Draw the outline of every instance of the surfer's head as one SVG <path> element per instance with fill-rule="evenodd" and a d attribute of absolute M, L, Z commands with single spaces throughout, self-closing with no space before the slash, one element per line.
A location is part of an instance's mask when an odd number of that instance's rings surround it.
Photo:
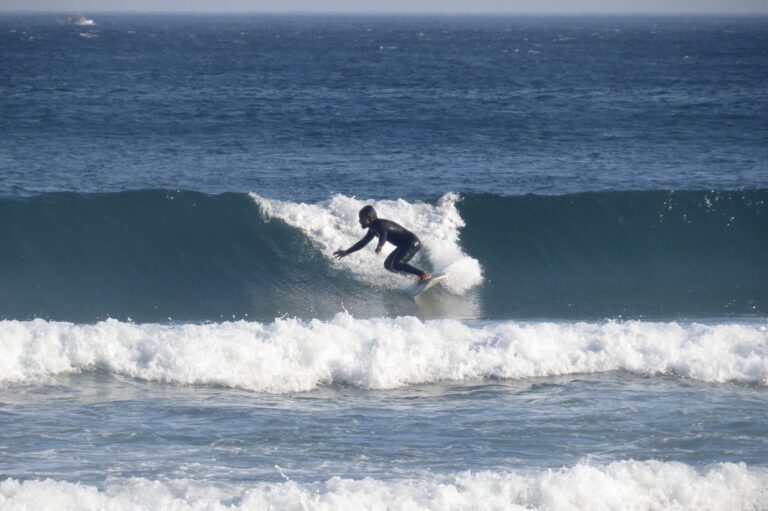
<path fill-rule="evenodd" d="M 359 221 L 362 228 L 366 228 L 370 226 L 377 218 L 377 214 L 372 205 L 367 205 L 359 211 Z"/>

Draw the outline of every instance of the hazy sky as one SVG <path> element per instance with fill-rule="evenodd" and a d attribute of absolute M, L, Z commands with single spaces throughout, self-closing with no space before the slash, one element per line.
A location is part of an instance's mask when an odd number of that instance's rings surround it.
<path fill-rule="evenodd" d="M 344 11 L 349 12 L 431 12 L 448 13 L 452 12 L 471 13 L 495 12 L 570 13 L 598 12 L 613 13 L 641 12 L 688 13 L 698 12 L 721 13 L 731 12 L 738 13 L 752 12 L 768 14 L 768 0 L 516 0 L 325 0 L 113 0 L 0 0 L 0 11 L 81 11 L 85 12 L 106 11 L 244 11 L 270 12 L 291 11 L 326 12 Z"/>

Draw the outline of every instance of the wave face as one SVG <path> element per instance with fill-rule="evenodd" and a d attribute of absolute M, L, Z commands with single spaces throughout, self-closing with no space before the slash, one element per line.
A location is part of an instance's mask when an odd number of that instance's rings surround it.
<path fill-rule="evenodd" d="M 487 314 L 562 316 L 636 316 L 766 314 L 768 308 L 768 190 L 745 191 L 630 192 L 588 193 L 560 196 L 532 196 L 504 197 L 484 194 L 468 196 L 460 205 L 460 212 L 468 226 L 461 236 L 466 251 L 479 256 L 489 282 L 482 293 Z"/>
<path fill-rule="evenodd" d="M 273 200 L 254 194 L 210 194 L 153 190 L 105 194 L 52 193 L 28 198 L 0 198 L 0 319 L 44 318 L 88 323 L 109 317 L 142 321 L 220 321 L 232 318 L 267 321 L 284 314 L 308 318 L 329 318 L 345 308 L 358 317 L 418 314 L 460 318 L 496 318 L 709 317 L 768 314 L 768 190 L 720 192 L 600 192 L 558 196 L 446 195 L 433 202 L 397 200 L 364 201 L 339 195 L 321 203 L 307 204 Z M 432 309 L 419 308 L 401 292 L 407 281 L 385 271 L 372 246 L 338 262 L 331 255 L 334 249 L 349 246 L 364 233 L 355 222 L 358 208 L 373 203 L 383 216 L 397 220 L 416 231 L 426 247 L 415 264 L 451 273 L 447 285 L 437 290 Z"/>
<path fill-rule="evenodd" d="M 329 295 L 345 296 L 345 282 L 326 277 L 328 266 L 302 234 L 281 222 L 264 222 L 255 203 L 244 194 L 209 195 L 193 192 L 140 191 L 111 194 L 55 194 L 0 202 L 0 232 L 4 241 L 0 257 L 0 316 L 8 318 L 46 317 L 86 322 L 108 317 L 148 321 L 221 319 L 259 314 L 268 319 L 287 313 L 310 313 L 317 289 L 326 289 Z"/>
<path fill-rule="evenodd" d="M 298 483 L 290 480 L 280 483 L 258 483 L 248 486 L 215 486 L 210 483 L 185 480 L 156 481 L 139 478 L 109 480 L 104 488 L 62 481 L 6 479 L 0 483 L 0 509 L 50 509 L 54 506 L 74 510 L 121 509 L 204 509 L 259 510 L 270 509 L 301 510 L 364 510 L 368 509 L 451 510 L 477 509 L 479 502 L 487 510 L 591 510 L 596 509 L 633 510 L 637 509 L 672 510 L 764 510 L 768 471 L 739 464 L 726 463 L 697 468 L 677 462 L 640 461 L 621 461 L 602 466 L 582 464 L 560 470 L 525 473 L 488 471 L 459 473 L 452 477 L 442 479 L 434 476 L 421 479 L 393 480 L 329 478 L 326 482 Z"/>
<path fill-rule="evenodd" d="M 277 319 L 268 324 L 242 321 L 200 325 L 139 325 L 109 320 L 89 326 L 36 320 L 30 322 L 0 321 L 5 356 L 0 362 L 0 384 L 44 382 L 54 375 L 94 370 L 151 381 L 224 386 L 271 393 L 307 392 L 325 384 L 345 384 L 367 389 L 390 389 L 412 384 L 492 378 L 513 379 L 622 370 L 644 375 L 671 374 L 707 382 L 742 382 L 763 386 L 768 385 L 768 328 L 763 324 L 721 324 L 713 325 L 641 322 L 573 323 L 542 323 L 494 322 L 472 326 L 453 320 L 422 321 L 412 317 L 372 319 L 356 319 L 342 312 L 330 321 L 287 319 Z"/>

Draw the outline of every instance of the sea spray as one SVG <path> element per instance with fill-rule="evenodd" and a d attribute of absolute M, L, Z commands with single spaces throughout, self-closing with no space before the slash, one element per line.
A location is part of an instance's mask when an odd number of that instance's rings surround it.
<path fill-rule="evenodd" d="M 267 218 L 278 218 L 303 231 L 328 259 L 336 249 L 349 247 L 365 235 L 358 222 L 358 211 L 367 204 L 373 205 L 380 217 L 396 221 L 417 234 L 424 246 L 424 254 L 430 263 L 426 270 L 437 272 L 446 271 L 451 275 L 444 286 L 455 293 L 461 293 L 483 282 L 482 269 L 478 260 L 465 254 L 460 245 L 459 232 L 465 225 L 456 208 L 459 197 L 455 194 L 445 194 L 434 204 L 423 202 L 410 202 L 403 200 L 362 200 L 337 194 L 329 200 L 315 204 L 298 203 L 264 198 L 252 192 L 251 197 L 255 200 Z M 370 247 L 341 260 L 337 264 L 363 281 L 393 287 L 403 287 L 403 278 L 385 271 L 382 260 Z"/>

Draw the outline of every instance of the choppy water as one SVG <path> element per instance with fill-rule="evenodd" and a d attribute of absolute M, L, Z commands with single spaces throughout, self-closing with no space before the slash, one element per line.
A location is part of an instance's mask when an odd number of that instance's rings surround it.
<path fill-rule="evenodd" d="M 735 17 L 170 16 L 102 15 L 93 27 L 68 27 L 55 15 L 4 15 L 0 24 L 0 509 L 477 509 L 767 509 L 768 495 L 768 124 L 768 18 Z M 408 281 L 386 272 L 370 247 L 338 262 L 330 254 L 362 237 L 356 211 L 366 203 L 417 232 L 425 248 L 416 264 L 451 273 L 448 282 L 416 301 L 407 296 Z"/>

